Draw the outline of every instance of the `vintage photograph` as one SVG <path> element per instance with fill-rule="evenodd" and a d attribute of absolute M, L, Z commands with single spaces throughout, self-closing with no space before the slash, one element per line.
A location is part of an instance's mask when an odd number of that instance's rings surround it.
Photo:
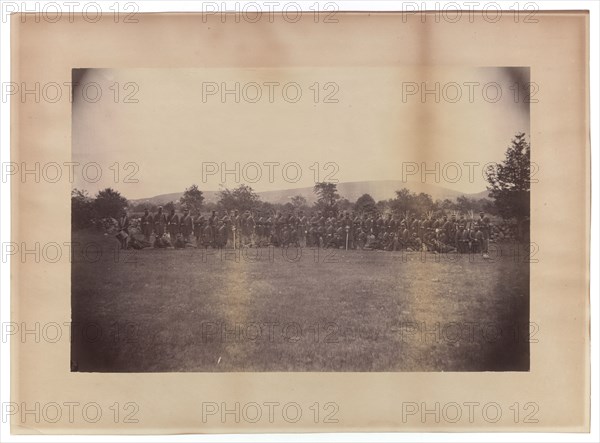
<path fill-rule="evenodd" d="M 538 92 L 527 67 L 425 66 L 381 67 L 196 68 L 163 69 L 78 68 L 72 70 L 72 162 L 80 170 L 71 186 L 71 372 L 425 372 L 530 371 L 530 346 L 538 327 L 530 319 L 530 266 L 536 262 L 537 245 L 530 240 L 530 188 L 538 168 L 531 160 L 530 107 Z"/>

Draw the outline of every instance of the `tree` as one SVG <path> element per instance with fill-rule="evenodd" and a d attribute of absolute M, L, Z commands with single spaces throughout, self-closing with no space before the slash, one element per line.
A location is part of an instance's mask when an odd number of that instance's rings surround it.
<path fill-rule="evenodd" d="M 429 211 L 433 210 L 434 205 L 432 197 L 428 194 L 421 192 L 415 197 L 414 202 L 414 210 L 416 214 L 421 215 L 427 214 Z"/>
<path fill-rule="evenodd" d="M 251 210 L 257 206 L 260 201 L 260 197 L 253 190 L 249 185 L 242 184 L 233 190 L 225 188 L 219 192 L 219 197 L 218 206 L 228 211 L 236 209 L 241 210 L 239 211 Z"/>
<path fill-rule="evenodd" d="M 491 213 L 495 213 L 495 208 L 491 212 L 489 205 L 491 202 L 491 200 L 484 198 L 476 199 L 478 200 L 469 198 L 464 195 L 460 195 L 462 196 L 457 197 L 456 209 L 462 213 L 467 213 L 470 211 L 477 213 L 483 211 Z"/>
<path fill-rule="evenodd" d="M 98 217 L 103 218 L 109 217 L 118 218 L 121 214 L 123 210 L 127 207 L 128 203 L 127 199 L 121 195 L 118 191 L 116 191 L 111 188 L 106 188 L 106 189 L 99 191 L 94 202 L 94 209 Z"/>
<path fill-rule="evenodd" d="M 199 190 L 197 185 L 193 184 L 193 185 L 185 190 L 183 195 L 180 199 L 181 205 L 190 210 L 192 214 L 199 214 L 203 205 L 204 199 L 203 193 Z"/>
<path fill-rule="evenodd" d="M 438 202 L 438 207 L 445 212 L 451 210 L 455 210 L 457 207 L 457 203 L 456 203 L 451 200 L 447 198 L 443 200 Z"/>
<path fill-rule="evenodd" d="M 340 197 L 337 190 L 337 184 L 329 182 L 318 182 L 314 185 L 313 190 L 317 196 L 317 200 L 315 204 L 316 209 L 323 211 L 326 214 L 332 213 L 337 215 L 337 203 Z"/>
<path fill-rule="evenodd" d="M 175 210 L 176 208 L 175 203 L 172 201 L 170 201 L 163 206 L 163 210 L 167 213 L 171 212 L 171 210 Z"/>
<path fill-rule="evenodd" d="M 390 209 L 394 200 L 393 199 L 389 199 L 387 200 L 381 200 L 376 203 L 375 213 L 376 212 L 382 214 L 388 211 L 389 207 Z"/>
<path fill-rule="evenodd" d="M 72 229 L 80 229 L 91 226 L 91 220 L 95 217 L 94 204 L 94 200 L 89 196 L 85 190 L 81 190 L 74 188 L 71 193 L 71 219 Z"/>
<path fill-rule="evenodd" d="M 411 193 L 408 189 L 404 188 L 396 191 L 396 197 L 390 203 L 391 212 L 403 214 L 408 211 L 408 212 L 413 213 L 415 212 L 415 194 Z"/>
<path fill-rule="evenodd" d="M 369 213 L 375 210 L 376 203 L 372 196 L 368 194 L 364 194 L 359 197 L 356 201 L 354 205 L 354 211 L 361 213 Z"/>
<path fill-rule="evenodd" d="M 349 211 L 353 208 L 353 204 L 346 198 L 342 198 L 337 202 L 337 206 L 340 211 L 344 211 L 345 212 Z"/>
<path fill-rule="evenodd" d="M 505 219 L 516 219 L 520 237 L 523 232 L 523 222 L 529 219 L 530 203 L 530 146 L 525 137 L 525 133 L 519 133 L 513 139 L 505 154 L 505 160 L 490 167 L 486 171 L 486 178 L 489 184 L 487 188 L 490 192 L 490 197 L 494 199 L 494 204 L 499 214 Z"/>
<path fill-rule="evenodd" d="M 297 210 L 305 210 L 307 207 L 307 202 L 306 198 L 301 195 L 297 195 L 292 197 L 291 198 L 291 205 L 292 203 L 294 209 Z"/>

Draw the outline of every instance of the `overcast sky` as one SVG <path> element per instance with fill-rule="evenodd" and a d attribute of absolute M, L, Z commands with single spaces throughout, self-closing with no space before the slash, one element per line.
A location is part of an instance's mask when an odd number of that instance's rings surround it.
<path fill-rule="evenodd" d="M 515 91 L 524 92 L 530 71 L 525 68 L 388 68 L 347 68 L 235 69 L 91 69 L 75 71 L 74 78 L 80 85 L 74 92 L 72 130 L 73 161 L 82 163 L 96 162 L 103 168 L 102 178 L 94 184 L 79 177 L 74 186 L 94 193 L 109 185 L 131 199 L 182 191 L 194 182 L 203 190 L 218 190 L 222 179 L 221 174 L 203 175 L 203 163 L 207 169 L 214 163 L 233 169 L 240 163 L 240 183 L 247 177 L 255 191 L 262 191 L 312 186 L 317 178 L 322 181 L 330 171 L 339 182 L 382 180 L 421 179 L 420 175 L 403 176 L 402 169 L 409 171 L 413 162 L 433 170 L 437 161 L 441 175 L 430 174 L 425 177 L 428 182 L 467 193 L 483 191 L 486 184 L 480 167 L 473 166 L 474 176 L 471 180 L 465 162 L 485 163 L 501 161 L 512 137 L 518 132 L 529 132 L 529 105 Z M 239 184 L 235 176 L 228 174 L 224 185 L 231 188 Z M 222 96 L 223 87 L 234 91 L 239 86 L 239 104 L 235 92 Z M 276 162 L 271 180 L 266 162 Z M 433 92 L 438 85 L 438 91 L 422 96 L 423 83 Z M 129 172 L 139 183 L 124 183 Z M 457 169 L 451 162 L 461 165 L 462 178 L 456 178 Z M 120 176 L 115 179 L 114 162 L 119 162 Z M 261 165 L 262 177 L 256 178 L 257 168 L 251 162 Z M 282 166 L 293 162 L 297 164 L 288 166 L 286 180 Z M 103 97 L 95 101 L 97 87 L 101 89 Z M 127 161 L 136 164 L 125 169 Z M 503 95 L 496 101 L 498 90 Z"/>

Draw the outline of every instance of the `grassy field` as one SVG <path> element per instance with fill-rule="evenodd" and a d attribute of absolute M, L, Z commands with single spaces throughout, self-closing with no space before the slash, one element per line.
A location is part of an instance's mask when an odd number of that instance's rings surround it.
<path fill-rule="evenodd" d="M 195 249 L 127 251 L 117 256 L 117 240 L 91 231 L 74 232 L 73 241 L 83 246 L 73 252 L 72 277 L 72 370 L 91 372 L 248 371 L 517 371 L 529 370 L 528 320 L 529 316 L 529 265 L 523 255 L 515 258 L 515 245 L 502 245 L 501 255 L 486 261 L 480 256 L 441 256 L 430 253 L 326 250 L 304 250 L 296 261 L 297 249 L 288 249 L 286 258 L 281 249 L 249 249 L 246 254 Z M 92 245 L 85 254 L 83 245 Z"/>

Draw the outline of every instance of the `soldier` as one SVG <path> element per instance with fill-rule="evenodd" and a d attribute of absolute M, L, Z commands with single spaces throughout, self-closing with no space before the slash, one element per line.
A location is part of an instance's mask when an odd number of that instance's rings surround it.
<path fill-rule="evenodd" d="M 208 222 L 204 226 L 202 233 L 202 245 L 206 250 L 210 245 L 213 249 L 216 246 L 214 241 L 215 237 L 215 233 L 214 232 L 216 228 L 217 227 L 213 228 Z"/>
<path fill-rule="evenodd" d="M 292 225 L 290 229 L 290 233 L 289 242 L 291 244 L 296 248 L 300 247 L 299 241 L 298 228 L 297 226 Z"/>
<path fill-rule="evenodd" d="M 273 221 L 272 220 L 271 216 L 267 216 L 263 226 L 263 237 L 267 246 L 271 244 L 272 228 Z"/>
<path fill-rule="evenodd" d="M 459 252 L 463 253 L 467 253 L 471 252 L 471 231 L 466 226 L 461 230 L 460 234 L 459 245 L 460 247 Z"/>
<path fill-rule="evenodd" d="M 410 239 L 410 232 L 407 225 L 403 224 L 402 223 L 402 228 L 401 241 L 402 247 L 405 249 L 409 247 Z"/>
<path fill-rule="evenodd" d="M 367 242 L 367 234 L 360 228 L 358 232 L 358 247 L 362 250 L 364 249 Z"/>
<path fill-rule="evenodd" d="M 148 242 L 150 241 L 150 237 L 152 233 L 153 217 L 153 216 L 149 214 L 149 210 L 146 208 L 144 211 L 144 215 L 142 216 L 140 220 L 142 233 L 144 235 L 144 239 L 147 243 Z"/>
<path fill-rule="evenodd" d="M 414 233 L 418 234 L 420 222 L 417 216 L 415 216 L 415 217 L 411 222 L 409 229 L 411 233 L 411 235 Z"/>
<path fill-rule="evenodd" d="M 161 248 L 166 247 L 166 243 L 164 238 L 167 221 L 167 216 L 163 211 L 163 207 L 159 205 L 157 214 L 154 215 L 153 220 L 154 230 L 155 236 L 154 247 Z"/>
<path fill-rule="evenodd" d="M 203 215 L 199 214 L 194 222 L 194 235 L 196 239 L 196 246 L 198 247 L 202 245 L 202 238 L 205 226 L 206 226 L 207 222 Z"/>
<path fill-rule="evenodd" d="M 226 247 L 228 239 L 228 231 L 227 226 L 224 219 L 226 217 L 224 217 L 219 220 L 218 221 L 216 239 L 216 246 L 220 249 Z"/>
<path fill-rule="evenodd" d="M 255 241 L 258 247 L 261 247 L 264 240 L 264 231 L 265 219 L 259 211 L 258 215 L 258 219 L 256 220 L 255 231 L 255 236 L 256 240 Z"/>
<path fill-rule="evenodd" d="M 372 250 L 376 248 L 377 244 L 377 240 L 375 236 L 371 231 L 367 236 L 366 242 L 364 248 L 366 250 Z"/>
<path fill-rule="evenodd" d="M 171 244 L 175 246 L 177 239 L 177 237 L 180 232 L 180 222 L 179 215 L 175 213 L 175 209 L 171 209 L 169 216 L 167 218 L 167 229 L 171 240 Z"/>
<path fill-rule="evenodd" d="M 186 244 L 190 243 L 190 238 L 193 232 L 194 232 L 194 228 L 193 219 L 188 208 L 184 208 L 184 213 L 180 220 L 180 232 L 182 235 L 184 243 Z"/>
<path fill-rule="evenodd" d="M 289 244 L 291 239 L 290 236 L 290 228 L 288 224 L 287 223 L 282 226 L 281 230 L 281 234 L 280 238 L 281 242 L 280 246 L 283 247 L 287 247 Z"/>
<path fill-rule="evenodd" d="M 246 211 L 247 215 L 244 221 L 243 228 L 245 235 L 245 245 L 254 245 L 256 242 L 256 237 L 255 233 L 256 225 L 254 217 L 250 211 Z"/>
<path fill-rule="evenodd" d="M 311 248 L 309 247 L 314 247 L 316 243 L 315 239 L 316 233 L 315 226 L 314 228 L 312 224 L 308 227 L 306 238 L 306 242 L 305 246 Z"/>
<path fill-rule="evenodd" d="M 460 218 L 458 222 L 458 226 L 463 229 L 465 229 L 467 223 L 464 214 L 461 214 Z"/>
<path fill-rule="evenodd" d="M 456 216 L 452 214 L 451 220 L 447 220 L 447 217 L 445 217 L 446 220 L 443 227 L 445 233 L 446 239 L 447 244 L 453 244 L 455 249 L 457 248 L 456 239 Z"/>
<path fill-rule="evenodd" d="M 381 235 L 382 235 L 381 247 L 382 249 L 387 251 L 393 241 L 393 235 L 390 235 L 387 230 L 384 230 Z"/>
<path fill-rule="evenodd" d="M 335 230 L 332 223 L 330 222 L 329 221 L 325 229 L 324 247 L 326 248 L 330 247 L 333 243 L 334 238 Z"/>
<path fill-rule="evenodd" d="M 345 237 L 346 233 L 344 227 L 340 224 L 335 226 L 334 225 L 333 247 L 338 248 L 345 248 Z"/>
<path fill-rule="evenodd" d="M 478 223 L 476 223 L 471 235 L 471 253 L 483 253 L 484 241 L 484 237 L 480 227 Z"/>
<path fill-rule="evenodd" d="M 316 234 L 316 242 L 315 246 L 321 248 L 325 247 L 326 236 L 325 227 L 322 223 L 317 225 Z"/>
<path fill-rule="evenodd" d="M 128 248 L 129 240 L 129 228 L 130 222 L 127 213 L 126 208 L 122 212 L 120 217 L 118 221 L 118 228 L 119 232 L 117 236 L 120 242 L 121 248 L 126 250 Z"/>
<path fill-rule="evenodd" d="M 217 212 L 213 210 L 208 220 L 208 224 L 211 229 L 210 230 L 212 236 L 210 240 L 211 245 L 216 246 L 218 223 L 218 217 L 216 213 Z"/>
<path fill-rule="evenodd" d="M 348 249 L 355 249 L 354 239 L 354 235 L 353 222 L 348 213 L 346 213 L 343 219 L 341 224 L 343 229 L 343 233 L 344 247 L 346 246 L 346 239 L 347 237 Z"/>
<path fill-rule="evenodd" d="M 381 229 L 383 224 L 383 219 L 381 215 L 378 215 L 373 224 L 372 229 L 374 234 L 378 239 L 381 232 L 383 230 Z"/>
<path fill-rule="evenodd" d="M 223 214 L 220 220 L 224 226 L 225 238 L 225 242 L 223 245 L 223 238 L 220 239 L 221 247 L 224 248 L 233 245 L 233 239 L 232 220 L 227 211 L 223 211 L 222 214 Z M 221 227 L 219 224 L 219 235 L 221 235 Z"/>
<path fill-rule="evenodd" d="M 235 235 L 232 234 L 232 243 L 235 239 L 234 248 L 239 248 L 243 241 L 243 235 L 241 227 L 242 225 L 242 219 L 240 215 L 238 210 L 234 210 L 231 215 L 232 223 L 232 231 L 235 231 Z"/>
<path fill-rule="evenodd" d="M 417 233 L 412 233 L 412 235 L 408 250 L 413 251 L 421 251 L 422 249 L 422 243 L 421 239 L 417 236 Z"/>
<path fill-rule="evenodd" d="M 389 212 L 383 222 L 383 226 L 387 229 L 387 228 L 392 227 L 393 221 L 392 216 Z"/>
<path fill-rule="evenodd" d="M 489 258 L 488 252 L 489 248 L 489 240 L 491 232 L 491 227 L 489 218 L 485 215 L 482 210 L 479 215 L 480 215 L 480 219 L 478 221 L 479 229 L 481 232 L 481 237 L 480 245 L 484 260 L 485 259 Z"/>
<path fill-rule="evenodd" d="M 367 234 L 371 234 L 373 231 L 373 226 L 374 222 L 372 214 L 369 214 L 364 224 L 364 227 Z"/>
<path fill-rule="evenodd" d="M 297 229 L 298 239 L 300 247 L 307 247 L 308 222 L 308 218 L 305 216 L 303 211 L 299 211 L 299 214 L 297 222 Z"/>

